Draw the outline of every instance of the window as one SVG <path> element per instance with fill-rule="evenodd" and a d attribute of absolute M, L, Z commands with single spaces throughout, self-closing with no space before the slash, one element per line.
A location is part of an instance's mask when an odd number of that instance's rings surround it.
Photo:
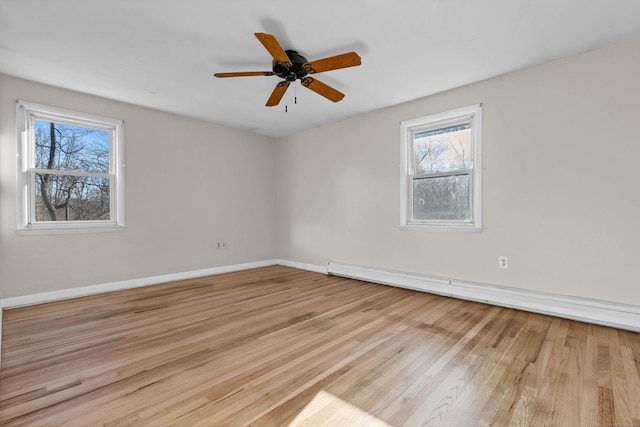
<path fill-rule="evenodd" d="M 458 230 L 481 231 L 481 105 L 479 104 L 442 113 L 402 122 L 401 127 L 402 150 L 401 155 L 402 164 L 401 189 L 401 226 L 409 228 L 435 230 Z"/>
<path fill-rule="evenodd" d="M 119 120 L 45 106 L 19 100 L 17 106 L 18 130 L 18 233 L 56 233 L 110 231 L 124 229 L 123 121 Z"/>

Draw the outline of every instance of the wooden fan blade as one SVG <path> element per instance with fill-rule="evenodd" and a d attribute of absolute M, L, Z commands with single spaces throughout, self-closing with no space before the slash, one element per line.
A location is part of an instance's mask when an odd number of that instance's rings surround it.
<path fill-rule="evenodd" d="M 275 75 L 275 73 L 271 71 L 252 71 L 248 72 L 237 72 L 215 73 L 214 76 L 217 77 L 222 78 L 231 77 L 254 76 L 271 76 Z"/>
<path fill-rule="evenodd" d="M 321 72 L 361 65 L 361 58 L 354 52 L 351 52 L 310 62 L 303 65 L 304 69 L 310 74 L 319 73 Z"/>
<path fill-rule="evenodd" d="M 322 96 L 334 102 L 337 102 L 343 99 L 345 95 L 337 90 L 317 80 L 310 77 L 306 77 L 301 80 L 302 85 L 308 88 Z"/>
<path fill-rule="evenodd" d="M 277 85 L 265 105 L 271 107 L 269 106 L 274 106 L 278 105 L 285 93 L 290 83 L 291 82 L 285 81 L 280 81 Z"/>
<path fill-rule="evenodd" d="M 264 33 L 255 33 L 255 35 L 276 61 L 288 66 L 292 65 L 288 56 L 275 37 L 272 35 Z"/>

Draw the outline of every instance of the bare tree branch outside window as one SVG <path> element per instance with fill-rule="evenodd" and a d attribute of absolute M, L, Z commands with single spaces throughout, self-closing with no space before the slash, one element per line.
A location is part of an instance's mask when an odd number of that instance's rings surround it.
<path fill-rule="evenodd" d="M 110 220 L 110 179 L 104 175 L 109 173 L 110 151 L 110 135 L 108 131 L 46 121 L 36 120 L 34 125 L 36 182 L 35 195 L 35 221 L 69 221 Z"/>
<path fill-rule="evenodd" d="M 416 133 L 413 140 L 414 156 L 413 202 L 413 218 L 420 220 L 468 220 L 470 216 L 469 193 L 470 168 L 472 168 L 470 128 L 468 123 L 459 125 Z"/>

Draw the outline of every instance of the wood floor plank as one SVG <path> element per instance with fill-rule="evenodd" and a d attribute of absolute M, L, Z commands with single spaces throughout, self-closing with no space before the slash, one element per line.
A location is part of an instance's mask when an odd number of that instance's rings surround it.
<path fill-rule="evenodd" d="M 324 425 L 381 426 L 560 425 L 564 426 L 637 425 L 640 418 L 640 337 L 636 333 L 331 276 L 274 266 L 4 311 L 0 381 L 0 426 L 285 426 Z"/>

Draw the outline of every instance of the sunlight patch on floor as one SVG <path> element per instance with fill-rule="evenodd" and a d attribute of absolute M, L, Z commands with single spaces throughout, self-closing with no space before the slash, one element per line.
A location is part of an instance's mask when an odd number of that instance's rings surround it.
<path fill-rule="evenodd" d="M 345 401 L 325 391 L 321 391 L 307 404 L 303 410 L 289 425 L 289 427 L 329 426 L 372 427 L 393 427 L 386 423 Z"/>

